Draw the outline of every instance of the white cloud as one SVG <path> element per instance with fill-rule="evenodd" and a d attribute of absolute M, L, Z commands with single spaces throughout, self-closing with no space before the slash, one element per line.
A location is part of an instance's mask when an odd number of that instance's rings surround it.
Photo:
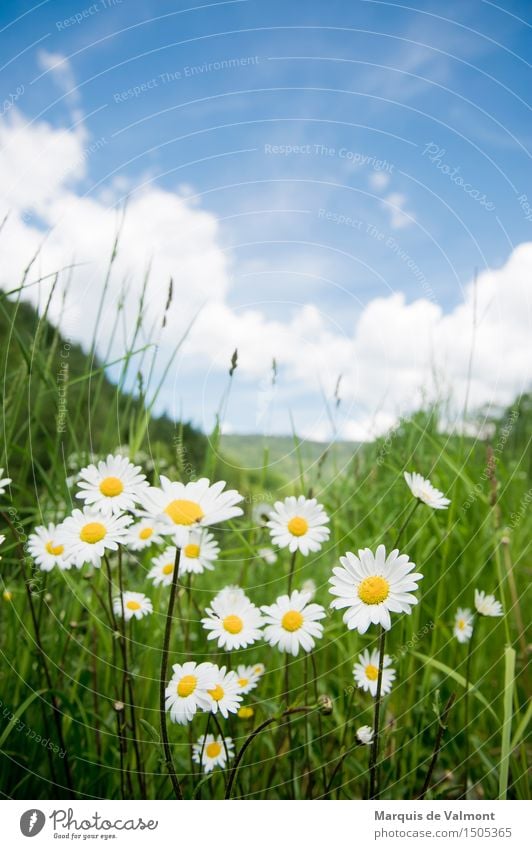
<path fill-rule="evenodd" d="M 390 175 L 383 171 L 371 172 L 368 180 L 370 187 L 377 191 L 381 191 L 385 189 L 388 185 L 390 181 Z"/>
<path fill-rule="evenodd" d="M 339 374 L 343 374 L 340 433 L 348 439 L 368 438 L 387 429 L 400 414 L 417 407 L 425 387 L 434 385 L 434 373 L 443 375 L 446 386 L 452 386 L 457 406 L 464 402 L 472 338 L 474 299 L 472 283 L 466 288 L 464 301 L 446 314 L 438 304 L 423 298 L 408 303 L 401 292 L 369 301 L 349 330 L 343 332 L 327 313 L 327 304 L 296 303 L 287 291 L 286 318 L 274 320 L 265 314 L 264 293 L 256 306 L 239 307 L 230 301 L 231 285 L 230 259 L 221 247 L 216 217 L 181 195 L 150 185 L 131 193 L 120 238 L 119 250 L 98 332 L 101 353 L 111 347 L 111 356 L 120 356 L 136 318 L 145 270 L 151 268 L 143 303 L 144 341 L 148 339 L 152 325 L 158 328 L 159 354 L 163 363 L 195 313 L 200 312 L 175 373 L 164 394 L 168 408 L 173 409 L 173 393 L 182 398 L 181 378 L 202 374 L 195 399 L 185 399 L 201 408 L 208 375 L 226 372 L 233 349 L 239 348 L 238 380 L 253 386 L 268 374 L 274 356 L 279 366 L 277 409 L 285 399 L 297 414 L 298 404 L 313 397 L 317 412 L 313 423 L 305 414 L 305 432 L 326 435 L 321 392 L 331 396 Z M 90 154 L 83 133 L 56 129 L 43 122 L 29 126 L 13 111 L 0 127 L 0 179 L 3 189 L 0 217 L 11 211 L 1 242 L 2 272 L 1 284 L 6 290 L 16 287 L 22 270 L 45 239 L 29 280 L 49 274 L 75 260 L 79 264 L 69 284 L 65 309 L 61 315 L 59 296 L 50 313 L 66 334 L 88 346 L 92 336 L 103 281 L 119 219 L 117 209 L 110 202 L 120 187 L 116 184 L 99 197 L 83 197 L 79 187 L 87 173 Z M 494 401 L 508 403 L 530 383 L 531 344 L 530 327 L 530 280 L 532 272 L 532 242 L 515 248 L 504 267 L 480 274 L 477 286 L 477 326 L 470 395 L 471 406 Z M 170 276 L 174 281 L 174 296 L 164 331 L 160 329 Z M 50 284 L 29 288 L 27 295 L 35 304 L 44 304 Z M 117 303 L 125 292 L 124 321 L 114 330 Z M 47 235 L 33 223 L 33 212 L 48 231 Z M 232 426 L 238 430 L 237 410 L 231 410 Z"/>
<path fill-rule="evenodd" d="M 415 221 L 414 215 L 409 211 L 405 209 L 407 203 L 407 199 L 405 195 L 401 193 L 396 192 L 388 194 L 382 203 L 384 208 L 390 217 L 390 224 L 393 229 L 402 229 L 412 225 Z"/>

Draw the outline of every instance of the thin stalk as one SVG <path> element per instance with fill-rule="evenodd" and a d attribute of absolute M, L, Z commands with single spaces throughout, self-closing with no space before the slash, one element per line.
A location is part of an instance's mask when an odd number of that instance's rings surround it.
<path fill-rule="evenodd" d="M 378 797 L 379 790 L 378 783 L 378 762 L 379 731 L 380 717 L 381 697 L 383 670 L 385 647 L 385 637 L 386 633 L 385 629 L 381 626 L 380 640 L 379 645 L 379 665 L 377 687 L 374 709 L 374 717 L 373 730 L 374 734 L 372 743 L 369 769 L 370 771 L 370 777 L 369 798 L 374 799 Z"/>
<path fill-rule="evenodd" d="M 447 727 L 447 718 L 456 698 L 456 694 L 452 693 L 448 700 L 440 717 L 438 717 L 438 731 L 436 737 L 432 756 L 422 790 L 419 799 L 423 800 L 430 786 L 432 777 L 442 746 L 443 736 Z"/>
<path fill-rule="evenodd" d="M 475 622 L 473 629 L 470 641 L 469 641 L 466 665 L 464 704 L 464 724 L 465 744 L 463 790 L 463 798 L 467 800 L 468 788 L 470 752 L 469 729 L 469 714 L 470 702 L 469 698 L 471 671 L 471 667 L 475 637 L 478 626 Z"/>
<path fill-rule="evenodd" d="M 288 578 L 288 595 L 290 595 L 292 590 L 293 579 L 297 554 L 297 548 L 292 554 L 291 558 L 290 563 Z"/>
<path fill-rule="evenodd" d="M 111 569 L 110 562 L 106 554 L 103 558 L 107 575 L 109 612 L 109 616 L 114 630 L 113 639 L 116 633 L 119 638 L 121 654 L 122 654 L 122 684 L 120 702 L 125 706 L 120 712 L 121 716 L 117 711 L 117 721 L 120 726 L 120 733 L 119 737 L 121 770 L 125 768 L 125 777 L 127 786 L 130 791 L 130 795 L 133 795 L 131 779 L 128 766 L 127 749 L 127 739 L 124 733 L 126 725 L 126 716 L 125 712 L 126 698 L 126 678 L 127 658 L 124 651 L 125 647 L 121 628 L 118 624 L 113 604 L 113 590 Z M 119 587 L 119 596 L 121 604 L 122 618 L 122 624 L 124 620 L 123 588 Z"/>
<path fill-rule="evenodd" d="M 176 799 L 183 800 L 183 795 L 179 781 L 176 774 L 171 752 L 168 735 L 165 701 L 165 694 L 170 641 L 173 615 L 177 589 L 180 555 L 180 548 L 177 548 L 170 592 L 161 657 L 161 663 L 159 693 L 159 704 L 161 732 L 166 767 L 169 773 Z"/>
<path fill-rule="evenodd" d="M 285 710 L 280 716 L 271 717 L 263 722 L 255 729 L 251 733 L 245 741 L 238 753 L 236 757 L 228 779 L 225 798 L 230 800 L 233 787 L 239 766 L 245 753 L 255 738 L 264 730 L 272 724 L 292 715 L 299 713 L 307 713 L 314 710 L 316 706 L 302 706 Z"/>
<path fill-rule="evenodd" d="M 18 534 L 9 516 L 3 511 L 2 516 L 12 533 L 18 549 L 23 576 L 25 589 L 30 610 L 30 615 L 33 627 L 35 642 L 37 647 L 51 700 L 53 715 L 60 747 L 65 754 L 63 759 L 66 783 L 69 790 L 75 799 L 75 795 L 67 748 L 65 743 L 62 726 L 62 718 L 53 689 L 52 681 L 41 639 L 39 626 L 29 582 L 26 571 L 25 556 Z"/>

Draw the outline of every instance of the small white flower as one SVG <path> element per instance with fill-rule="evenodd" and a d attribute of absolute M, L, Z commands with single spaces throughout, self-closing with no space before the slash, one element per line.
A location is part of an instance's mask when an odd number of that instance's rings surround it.
<path fill-rule="evenodd" d="M 124 511 L 131 510 L 141 501 L 148 488 L 148 483 L 144 474 L 139 466 L 135 466 L 125 457 L 109 454 L 105 461 L 101 460 L 96 464 L 91 464 L 80 471 L 79 490 L 75 497 L 83 500 L 86 506 L 90 505 L 105 515 L 118 514 Z"/>
<path fill-rule="evenodd" d="M 115 614 L 120 616 L 124 615 L 124 620 L 128 621 L 133 618 L 140 619 L 153 612 L 153 606 L 151 600 L 142 593 L 130 591 L 124 591 L 122 598 L 118 597 L 113 599 L 113 609 Z"/>
<path fill-rule="evenodd" d="M 207 616 L 201 620 L 204 628 L 209 631 L 208 640 L 216 639 L 218 647 L 229 651 L 235 649 L 246 647 L 261 638 L 262 634 L 261 629 L 263 622 L 260 610 L 244 595 L 235 599 L 229 597 L 215 598 L 206 612 Z"/>
<path fill-rule="evenodd" d="M 423 576 L 410 570 L 416 568 L 406 554 L 400 554 L 396 548 L 387 557 L 384 545 L 379 545 L 375 554 L 369 549 L 359 550 L 358 556 L 350 552 L 340 559 L 342 566 L 333 568 L 333 577 L 330 581 L 330 593 L 336 597 L 330 607 L 338 609 L 347 608 L 342 619 L 350 630 L 357 629 L 360 634 L 364 634 L 372 624 L 380 624 L 388 631 L 391 626 L 390 612 L 411 614 L 411 606 L 417 604 L 419 600 L 411 593 L 418 589 L 417 583 Z"/>
<path fill-rule="evenodd" d="M 229 713 L 237 713 L 242 699 L 236 673 L 232 671 L 227 672 L 225 666 L 221 668 L 214 667 L 215 671 L 214 685 L 207 690 L 209 701 L 209 710 L 215 714 L 219 711 L 224 718 L 227 718 Z"/>
<path fill-rule="evenodd" d="M 475 590 L 475 607 L 478 613 L 481 615 L 489 617 L 498 617 L 503 615 L 503 609 L 501 603 L 497 601 L 493 595 L 487 594 L 483 591 Z"/>
<path fill-rule="evenodd" d="M 195 527 L 213 525 L 243 514 L 242 508 L 236 506 L 243 498 L 235 489 L 224 492 L 225 482 L 221 481 L 211 485 L 206 478 L 184 484 L 180 482 L 172 482 L 161 474 L 160 479 L 161 487 L 151 487 L 147 490 L 144 500 L 144 506 L 149 514 L 161 518 L 167 526 L 168 532 L 173 535 L 176 545 L 181 548 L 187 544 L 189 531 Z"/>
<path fill-rule="evenodd" d="M 364 725 L 357 729 L 356 733 L 356 737 L 359 743 L 366 745 L 370 745 L 372 742 L 374 734 L 373 730 L 369 725 Z"/>
<path fill-rule="evenodd" d="M 300 551 L 303 555 L 319 551 L 322 545 L 329 537 L 330 532 L 327 526 L 329 519 L 322 506 L 314 499 L 307 499 L 303 496 L 296 497 L 291 496 L 282 501 L 277 501 L 274 506 L 275 510 L 270 513 L 270 521 L 268 521 L 272 542 L 281 548 L 288 548 L 290 552 Z"/>
<path fill-rule="evenodd" d="M 379 651 L 376 649 L 370 653 L 367 649 L 359 655 L 358 662 L 353 665 L 353 675 L 358 687 L 362 689 L 366 692 L 370 692 L 375 698 L 377 691 L 379 664 Z M 385 653 L 383 660 L 383 669 L 381 689 L 381 695 L 385 695 L 391 691 L 393 682 L 396 676 L 395 670 L 390 668 L 391 662 L 391 658 Z"/>
<path fill-rule="evenodd" d="M 453 633 L 457 640 L 461 643 L 465 643 L 469 641 L 473 632 L 473 615 L 470 609 L 466 609 L 458 608 L 455 617 Z"/>
<path fill-rule="evenodd" d="M 417 498 L 430 507 L 434 509 L 446 509 L 450 503 L 450 499 L 447 498 L 426 479 L 416 472 L 412 473 L 405 472 L 404 477 L 409 488 L 413 496 Z"/>
<path fill-rule="evenodd" d="M 239 693 L 246 694 L 256 688 L 265 670 L 264 664 L 256 664 L 251 666 L 239 665 L 237 668 L 237 673 L 239 689 Z"/>
<path fill-rule="evenodd" d="M 224 740 L 220 735 L 216 738 L 211 734 L 206 735 L 208 736 L 203 735 L 198 739 L 197 743 L 193 744 L 193 758 L 194 762 L 199 764 L 201 759 L 202 766 L 205 773 L 209 773 L 217 766 L 225 768 L 227 761 L 227 757 L 234 758 L 234 745 L 231 737 L 226 737 L 224 746 Z"/>
<path fill-rule="evenodd" d="M 309 604 L 309 596 L 295 589 L 290 596 L 286 595 L 280 596 L 273 605 L 261 607 L 265 617 L 266 626 L 264 630 L 264 636 L 267 642 L 273 647 L 277 646 L 279 650 L 296 656 L 301 648 L 307 652 L 311 651 L 315 644 L 315 639 L 321 638 L 323 634 L 323 625 L 318 621 L 326 616 L 325 609 L 321 605 Z"/>
<path fill-rule="evenodd" d="M 0 467 L 0 495 L 3 495 L 5 492 L 5 487 L 12 483 L 12 479 L 10 478 L 2 478 L 2 473 L 3 475 L 4 469 Z"/>
<path fill-rule="evenodd" d="M 151 518 L 142 518 L 129 527 L 125 542 L 129 549 L 136 551 L 140 551 L 149 547 L 153 544 L 159 544 L 164 541 L 161 533 L 166 532 L 166 527 L 163 528 L 160 523 Z"/>
<path fill-rule="evenodd" d="M 211 605 L 218 602 L 223 603 L 235 603 L 239 600 L 247 598 L 243 589 L 236 585 L 228 585 L 218 592 L 211 602 Z"/>
<path fill-rule="evenodd" d="M 168 586 L 172 583 L 172 579 L 174 571 L 176 554 L 177 548 L 170 546 L 165 549 L 158 557 L 152 559 L 152 567 L 148 574 L 148 578 L 151 579 L 155 586 Z"/>
<path fill-rule="evenodd" d="M 64 546 L 57 543 L 57 526 L 50 522 L 47 526 L 38 526 L 28 538 L 28 551 L 36 563 L 42 571 L 50 571 L 56 566 L 63 570 L 71 568 L 71 563 L 65 560 L 63 556 L 64 550 Z"/>
<path fill-rule="evenodd" d="M 206 530 L 197 529 L 189 531 L 186 541 L 181 550 L 179 570 L 179 574 L 200 574 L 208 570 L 212 571 L 214 567 L 213 563 L 217 560 L 220 550 L 213 534 Z"/>
<path fill-rule="evenodd" d="M 252 520 L 255 525 L 262 527 L 266 527 L 269 519 L 270 514 L 272 509 L 271 504 L 264 502 L 259 502 L 261 503 L 254 504 L 252 510 Z"/>
<path fill-rule="evenodd" d="M 127 527 L 132 521 L 131 516 L 121 516 L 105 515 L 85 506 L 83 510 L 75 509 L 70 517 L 67 517 L 57 529 L 55 543 L 64 546 L 63 559 L 79 568 L 86 563 L 90 563 L 97 568 L 101 565 L 101 558 L 106 550 L 117 550 L 119 544 L 124 542 L 127 534 Z"/>
<path fill-rule="evenodd" d="M 173 665 L 173 675 L 165 691 L 166 699 L 166 709 L 170 714 L 171 721 L 184 725 L 191 721 L 198 709 L 210 710 L 211 700 L 207 690 L 215 688 L 219 670 L 212 663 L 206 662 L 198 664 L 194 662 Z"/>
<path fill-rule="evenodd" d="M 275 564 L 277 560 L 277 556 L 274 550 L 270 548 L 260 548 L 257 553 L 259 557 L 263 560 L 269 565 Z"/>

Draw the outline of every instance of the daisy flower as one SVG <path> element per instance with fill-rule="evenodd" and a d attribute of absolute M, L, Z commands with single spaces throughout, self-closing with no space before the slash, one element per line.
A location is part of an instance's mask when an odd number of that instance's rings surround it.
<path fill-rule="evenodd" d="M 180 574 L 200 574 L 207 570 L 212 570 L 220 552 L 219 546 L 213 534 L 206 530 L 198 530 L 189 530 L 187 539 L 181 550 L 179 570 Z"/>
<path fill-rule="evenodd" d="M 153 544 L 159 544 L 163 542 L 163 538 L 160 534 L 165 532 L 160 523 L 156 521 L 151 517 L 145 517 L 136 522 L 129 527 L 125 542 L 129 549 L 136 551 L 144 550 Z"/>
<path fill-rule="evenodd" d="M 83 500 L 86 506 L 91 505 L 105 515 L 116 514 L 133 509 L 136 504 L 142 502 L 142 497 L 148 489 L 148 483 L 139 466 L 134 466 L 126 457 L 109 454 L 105 461 L 101 460 L 96 464 L 92 464 L 82 469 L 79 475 L 79 490 L 75 497 Z"/>
<path fill-rule="evenodd" d="M 257 664 L 252 666 L 239 665 L 237 668 L 237 673 L 239 689 L 240 693 L 246 694 L 255 689 L 264 673 L 265 669 L 264 664 Z"/>
<path fill-rule="evenodd" d="M 132 520 L 130 516 L 106 516 L 86 506 L 83 510 L 77 509 L 57 528 L 55 543 L 64 546 L 63 556 L 66 561 L 79 568 L 86 563 L 90 563 L 95 567 L 100 567 L 101 559 L 106 550 L 117 550 L 119 544 L 125 541 L 127 533 L 127 527 Z"/>
<path fill-rule="evenodd" d="M 207 690 L 209 701 L 209 705 L 208 709 L 215 714 L 219 711 L 225 719 L 229 713 L 236 713 L 242 700 L 236 673 L 232 671 L 227 672 L 225 666 L 221 668 L 214 667 L 215 676 L 213 686 Z"/>
<path fill-rule="evenodd" d="M 406 554 L 400 554 L 396 548 L 386 557 L 385 545 L 379 545 L 375 554 L 369 549 L 359 550 L 358 556 L 350 552 L 340 559 L 341 566 L 333 568 L 333 576 L 330 580 L 330 593 L 336 597 L 330 607 L 338 609 L 347 608 L 342 619 L 350 630 L 357 629 L 360 634 L 364 634 L 371 624 L 380 624 L 388 631 L 391 626 L 390 612 L 402 612 L 410 614 L 412 605 L 417 604 L 417 598 L 411 593 L 418 589 L 417 583 L 423 576 L 410 570 L 416 568 Z"/>
<path fill-rule="evenodd" d="M 245 647 L 252 644 L 262 636 L 261 627 L 263 623 L 260 611 L 246 596 L 244 595 L 234 598 L 228 597 L 215 598 L 205 612 L 207 616 L 201 620 L 203 626 L 209 633 L 208 640 L 216 639 L 218 647 L 229 651 Z"/>
<path fill-rule="evenodd" d="M 3 495 L 5 492 L 5 487 L 12 483 L 12 479 L 8 478 L 2 478 L 2 474 L 4 473 L 4 469 L 0 467 L 0 495 Z"/>
<path fill-rule="evenodd" d="M 450 503 L 450 499 L 446 498 L 441 491 L 432 486 L 429 480 L 426 479 L 416 472 L 412 473 L 405 472 L 404 477 L 409 488 L 413 496 L 434 509 L 446 509 Z"/>
<path fill-rule="evenodd" d="M 277 556 L 273 549 L 265 547 L 267 548 L 260 548 L 257 553 L 260 558 L 269 565 L 275 564 L 277 560 Z"/>
<path fill-rule="evenodd" d="M 359 743 L 365 745 L 370 745 L 372 742 L 374 734 L 373 730 L 369 725 L 365 725 L 356 730 L 356 738 Z"/>
<path fill-rule="evenodd" d="M 458 608 L 455 617 L 453 633 L 454 635 L 460 643 L 465 643 L 469 641 L 473 632 L 473 615 L 470 609 L 466 609 Z"/>
<path fill-rule="evenodd" d="M 353 675 L 358 687 L 376 697 L 377 689 L 379 666 L 379 651 L 376 649 L 370 652 L 367 648 L 363 653 L 359 655 L 358 662 L 353 665 Z M 383 669 L 381 689 L 381 694 L 385 695 L 391 691 L 393 682 L 397 674 L 394 669 L 389 668 L 392 661 L 389 655 L 384 654 L 383 661 Z"/>
<path fill-rule="evenodd" d="M 498 617 L 503 615 L 503 609 L 501 603 L 497 601 L 493 595 L 487 594 L 483 591 L 475 590 L 475 607 L 478 613 L 481 615 L 489 617 Z"/>
<path fill-rule="evenodd" d="M 316 584 L 313 579 L 308 579 L 304 581 L 301 587 L 301 591 L 307 594 L 309 598 L 309 600 L 313 600 L 315 596 L 316 592 Z"/>
<path fill-rule="evenodd" d="M 322 506 L 314 499 L 307 499 L 303 496 L 296 497 L 291 496 L 282 501 L 278 501 L 274 504 L 275 509 L 270 514 L 270 520 L 267 524 L 270 529 L 272 542 L 282 548 L 288 548 L 290 552 L 300 551 L 303 555 L 318 551 L 329 536 L 330 532 L 326 525 L 329 519 Z"/>
<path fill-rule="evenodd" d="M 211 602 L 211 606 L 216 602 L 224 602 L 235 603 L 240 599 L 246 599 L 247 597 L 243 589 L 236 585 L 228 585 L 218 592 Z"/>
<path fill-rule="evenodd" d="M 266 626 L 264 630 L 264 636 L 267 642 L 273 647 L 277 646 L 280 650 L 296 656 L 301 648 L 307 652 L 311 651 L 315 644 L 315 639 L 321 638 L 323 631 L 323 625 L 318 621 L 326 616 L 325 609 L 321 605 L 309 604 L 309 596 L 295 589 L 290 596 L 282 594 L 272 606 L 262 606 L 262 610 L 265 615 Z"/>
<path fill-rule="evenodd" d="M 6 538 L 5 535 L 1 534 L 0 535 L 0 544 L 1 546 L 4 542 Z M 1 561 L 2 557 L 0 554 L 0 559 Z"/>
<path fill-rule="evenodd" d="M 151 600 L 142 593 L 130 591 L 124 591 L 122 598 L 120 596 L 113 599 L 113 610 L 116 615 L 122 616 L 122 602 L 123 604 L 123 610 L 124 620 L 128 621 L 133 618 L 140 619 L 153 612 L 153 606 Z"/>
<path fill-rule="evenodd" d="M 162 474 L 160 478 L 161 487 L 151 487 L 147 490 L 144 500 L 144 505 L 149 514 L 163 518 L 168 528 L 168 532 L 173 534 L 176 545 L 181 548 L 188 543 L 188 534 L 192 527 L 213 525 L 243 514 L 242 508 L 235 506 L 244 498 L 235 490 L 223 491 L 226 482 L 222 481 L 212 484 L 205 478 L 185 484 L 178 482 L 172 482 Z"/>
<path fill-rule="evenodd" d="M 205 773 L 209 773 L 217 766 L 225 768 L 227 760 L 227 756 L 230 758 L 234 757 L 234 745 L 231 737 L 226 737 L 224 746 L 224 740 L 221 736 L 215 737 L 211 734 L 206 735 L 208 736 L 203 735 L 198 739 L 197 743 L 193 744 L 193 759 L 196 764 L 201 764 Z"/>
<path fill-rule="evenodd" d="M 154 586 L 168 586 L 172 583 L 172 579 L 174 571 L 176 554 L 176 548 L 171 546 L 165 549 L 158 557 L 152 559 L 153 566 L 149 572 L 147 577 L 152 580 Z"/>
<path fill-rule="evenodd" d="M 194 662 L 173 665 L 173 675 L 165 691 L 166 699 L 166 709 L 169 713 L 172 721 L 183 725 L 191 721 L 198 709 L 211 710 L 211 700 L 207 691 L 214 688 L 218 679 L 218 669 L 211 663 L 206 662 L 198 664 Z"/>
<path fill-rule="evenodd" d="M 69 569 L 72 564 L 63 558 L 64 549 L 64 545 L 57 543 L 57 526 L 50 522 L 47 526 L 38 526 L 28 538 L 28 550 L 35 562 L 42 571 L 51 571 L 55 565 L 62 569 Z"/>
<path fill-rule="evenodd" d="M 254 524 L 262 527 L 266 527 L 268 522 L 271 511 L 271 504 L 264 502 L 260 502 L 253 505 L 252 512 L 252 519 Z"/>

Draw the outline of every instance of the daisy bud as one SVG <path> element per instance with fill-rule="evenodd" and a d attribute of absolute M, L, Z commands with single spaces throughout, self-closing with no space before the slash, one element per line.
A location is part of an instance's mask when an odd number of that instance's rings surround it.
<path fill-rule="evenodd" d="M 328 715 L 332 714 L 333 710 L 333 701 L 330 696 L 324 694 L 324 695 L 319 696 L 317 703 L 319 708 L 322 715 Z"/>
<path fill-rule="evenodd" d="M 124 710 L 125 706 L 125 704 L 121 701 L 115 701 L 113 705 L 115 711 L 120 712 Z"/>

